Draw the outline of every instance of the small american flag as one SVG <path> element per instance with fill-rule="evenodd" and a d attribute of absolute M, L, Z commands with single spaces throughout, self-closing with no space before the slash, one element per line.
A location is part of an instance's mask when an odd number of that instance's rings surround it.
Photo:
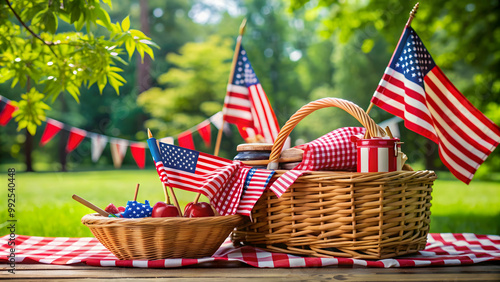
<path fill-rule="evenodd" d="M 149 138 L 148 144 L 154 160 L 160 179 L 165 185 L 189 191 L 201 193 L 209 198 L 210 201 L 219 214 L 223 215 L 236 214 L 240 202 L 242 193 L 244 189 L 245 180 L 250 170 L 248 167 L 244 166 L 238 161 L 233 161 L 204 153 L 156 141 L 154 138 Z M 261 185 L 263 190 L 268 184 L 252 178 L 251 182 L 253 187 Z M 270 174 L 274 173 L 273 170 L 260 170 Z"/>
<path fill-rule="evenodd" d="M 240 164 L 229 160 L 200 152 L 161 142 L 156 142 L 156 139 L 150 138 L 147 142 L 152 153 L 156 168 L 162 182 L 166 185 L 173 187 L 195 192 L 200 192 L 209 197 L 213 197 L 222 186 L 236 171 Z"/>
<path fill-rule="evenodd" d="M 252 208 L 254 207 L 259 198 L 260 198 L 271 179 L 274 174 L 274 171 L 270 170 L 251 168 L 246 175 L 246 177 L 240 202 L 236 213 L 240 214 L 250 216 Z"/>
<path fill-rule="evenodd" d="M 269 143 L 273 143 L 277 136 L 280 128 L 276 116 L 262 87 L 251 65 L 243 46 L 240 46 L 238 57 L 235 67 L 232 83 L 227 85 L 227 93 L 224 103 L 223 113 L 225 121 L 238 125 L 243 128 L 247 127 L 254 129 L 255 133 L 260 135 Z"/>
<path fill-rule="evenodd" d="M 439 153 L 442 161 L 457 178 L 465 183 L 469 184 L 477 169 L 500 142 L 500 128 L 496 125 L 469 102 L 454 86 L 435 63 L 415 31 L 408 25 L 404 31 L 393 56 L 372 98 L 371 102 L 388 112 L 404 119 L 407 128 L 437 143 L 439 147 Z"/>

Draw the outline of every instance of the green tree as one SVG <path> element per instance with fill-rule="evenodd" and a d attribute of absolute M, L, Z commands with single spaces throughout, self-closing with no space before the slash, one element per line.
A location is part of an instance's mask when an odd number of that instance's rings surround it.
<path fill-rule="evenodd" d="M 173 136 L 188 129 L 222 109 L 228 77 L 231 65 L 231 60 L 233 52 L 231 40 L 221 38 L 217 36 L 212 36 L 206 42 L 196 43 L 187 43 L 179 49 L 179 54 L 171 53 L 167 55 L 167 62 L 173 66 L 165 73 L 158 78 L 159 82 L 165 86 L 164 88 L 154 87 L 143 93 L 139 96 L 137 101 L 153 118 L 145 122 L 146 126 L 159 133 L 160 136 Z"/>
<path fill-rule="evenodd" d="M 0 84 L 9 82 L 13 88 L 18 85 L 26 91 L 13 98 L 18 109 L 13 115 L 18 123 L 18 130 L 25 128 L 31 135 L 35 134 L 37 128 L 45 118 L 45 113 L 50 108 L 46 102 L 48 98 L 54 101 L 62 93 L 69 93 L 76 101 L 80 101 L 80 88 L 97 85 L 101 93 L 106 85 L 112 86 L 116 93 L 126 81 L 119 73 L 123 71 L 117 64 L 127 64 L 120 56 L 126 52 L 130 58 L 137 49 L 142 59 L 146 53 L 153 57 L 151 46 L 156 46 L 148 37 L 138 30 L 130 29 L 130 21 L 128 16 L 120 22 L 112 23 L 107 11 L 103 8 L 100 1 L 93 0 L 79 1 L 38 1 L 19 0 L 11 1 L 5 0 L 0 6 L 0 45 L 3 51 L 0 60 Z M 106 0 L 102 2 L 111 8 L 111 0 Z M 69 29 L 70 31 L 58 31 L 63 29 Z"/>

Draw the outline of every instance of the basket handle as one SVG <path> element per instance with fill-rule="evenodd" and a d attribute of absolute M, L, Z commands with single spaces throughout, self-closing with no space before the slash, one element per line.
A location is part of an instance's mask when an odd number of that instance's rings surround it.
<path fill-rule="evenodd" d="M 290 118 L 281 129 L 276 140 L 275 141 L 272 148 L 267 169 L 277 170 L 278 166 L 278 160 L 286 139 L 297 124 L 304 118 L 313 112 L 320 109 L 328 107 L 337 107 L 344 110 L 358 120 L 367 130 L 366 138 L 374 137 L 385 136 L 384 130 L 378 126 L 372 118 L 368 116 L 365 111 L 355 104 L 347 100 L 336 98 L 324 98 L 310 102 L 302 107 L 294 114 Z"/>

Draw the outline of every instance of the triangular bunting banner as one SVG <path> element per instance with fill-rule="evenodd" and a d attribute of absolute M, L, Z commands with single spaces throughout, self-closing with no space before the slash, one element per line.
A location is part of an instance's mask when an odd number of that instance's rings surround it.
<path fill-rule="evenodd" d="M 159 139 L 160 142 L 168 144 L 174 145 L 174 138 L 172 137 L 165 137 L 161 139 Z"/>
<path fill-rule="evenodd" d="M 115 168 L 120 168 L 121 166 L 127 150 L 128 145 L 128 141 L 123 139 L 117 139 L 113 138 L 110 142 L 112 157 Z"/>
<path fill-rule="evenodd" d="M 211 146 L 211 126 L 209 121 L 207 120 L 203 121 L 205 122 L 200 123 L 197 127 L 197 129 L 204 142 L 207 148 Z"/>
<path fill-rule="evenodd" d="M 92 160 L 93 162 L 97 162 L 102 154 L 103 151 L 108 141 L 108 137 L 98 134 L 92 134 L 91 139 L 91 154 Z"/>
<path fill-rule="evenodd" d="M 47 144 L 64 126 L 64 124 L 58 121 L 48 118 L 46 122 L 46 126 L 40 141 L 40 146 L 43 146 Z"/>
<path fill-rule="evenodd" d="M 73 127 L 70 131 L 70 133 L 68 141 L 66 148 L 66 152 L 70 152 L 77 148 L 82 141 L 86 136 L 86 131 Z"/>
<path fill-rule="evenodd" d="M 137 164 L 140 169 L 144 169 L 145 167 L 145 144 L 139 143 L 135 143 L 130 146 L 130 149 L 133 157 Z"/>
<path fill-rule="evenodd" d="M 226 135 L 230 135 L 231 134 L 231 130 L 228 124 L 223 122 L 223 116 L 222 112 L 218 112 L 209 118 L 210 121 L 219 131 L 221 127 L 224 126 L 223 131 Z"/>
<path fill-rule="evenodd" d="M 130 143 L 132 156 L 137 164 L 141 169 L 145 168 L 145 151 L 146 147 L 145 144 L 140 142 L 132 143 L 128 140 L 111 137 L 86 131 L 75 127 L 71 127 L 59 121 L 49 118 L 47 118 L 45 127 L 39 145 L 44 146 L 49 142 L 62 130 L 69 130 L 66 128 L 71 128 L 67 144 L 66 145 L 66 150 L 69 154 L 78 147 L 85 137 L 91 138 L 91 157 L 93 162 L 98 162 L 108 142 L 110 142 L 112 157 L 115 168 L 120 168 L 125 157 L 127 149 Z M 192 133 L 197 129 L 204 143 L 207 147 L 211 147 L 211 122 L 218 129 L 224 126 L 224 132 L 230 136 L 231 130 L 228 124 L 224 123 L 222 112 L 219 112 L 192 128 L 180 134 L 177 138 L 180 146 L 189 149 L 195 150 Z M 17 108 L 12 103 L 12 101 L 0 95 L 0 125 L 5 126 L 12 118 L 12 114 Z M 174 145 L 174 137 L 166 137 L 159 140 L 163 143 Z"/>
<path fill-rule="evenodd" d="M 11 120 L 12 116 L 12 114 L 17 108 L 14 106 L 9 102 L 8 101 L 5 105 L 5 106 L 1 112 L 0 113 L 0 125 L 5 126 Z"/>
<path fill-rule="evenodd" d="M 178 138 L 179 146 L 182 147 L 193 150 L 195 150 L 194 141 L 193 143 L 192 134 L 190 131 L 186 131 L 182 133 L 181 133 Z"/>

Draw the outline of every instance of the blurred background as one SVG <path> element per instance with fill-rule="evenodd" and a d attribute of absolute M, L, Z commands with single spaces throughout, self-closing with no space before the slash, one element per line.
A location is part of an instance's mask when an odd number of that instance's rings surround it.
<path fill-rule="evenodd" d="M 100 96 L 97 86 L 82 88 L 79 102 L 64 92 L 54 102 L 46 101 L 51 106 L 47 116 L 71 126 L 112 137 L 144 142 L 149 127 L 156 138 L 175 136 L 205 120 L 222 109 L 238 30 L 243 18 L 248 20 L 242 42 L 254 69 L 282 126 L 295 111 L 308 102 L 324 97 L 334 97 L 347 99 L 366 109 L 396 46 L 415 1 L 253 0 L 188 0 L 153 1 L 139 0 L 113 1 L 112 9 L 107 8 L 112 22 L 121 21 L 129 14 L 132 28 L 140 30 L 161 48 L 154 50 L 154 61 L 146 54 L 143 63 L 138 55 L 125 66 L 122 75 L 126 80 L 118 96 L 110 85 L 106 86 Z M 480 110 L 496 124 L 500 123 L 500 1 L 449 1 L 420 1 L 420 7 L 412 24 L 436 62 L 456 87 Z M 413 168 L 437 170 L 443 189 L 439 192 L 436 184 L 433 208 L 442 210 L 435 215 L 433 231 L 500 233 L 500 150 L 495 150 L 478 170 L 470 187 L 452 177 L 439 158 L 436 144 L 406 129 L 401 121 L 399 127 L 403 148 Z M 38 146 L 44 126 L 40 126 L 33 137 L 24 129 L 19 132 L 13 119 L 4 127 L 0 127 L 0 166 L 4 171 L 13 166 L 18 172 L 29 171 L 49 173 L 63 171 L 81 172 L 114 170 L 110 149 L 106 148 L 97 163 L 92 162 L 89 138 L 85 139 L 78 148 L 69 154 L 64 151 L 69 134 L 62 131 L 43 147 Z M 305 143 L 342 126 L 358 126 L 357 120 L 338 109 L 323 109 L 304 119 L 292 133 L 292 145 Z M 233 159 L 236 154 L 236 146 L 244 142 L 235 127 L 231 127 L 231 132 L 224 135 L 219 156 Z M 1 96 L 16 101 L 27 90 L 19 86 L 12 88 L 9 81 L 0 85 Z M 196 150 L 213 153 L 217 129 L 212 128 L 212 147 L 207 147 L 199 135 L 193 134 Z M 131 154 L 127 152 L 121 170 L 125 173 L 138 170 Z M 382 122 L 394 116 L 376 107 L 369 114 L 375 121 Z M 64 185 L 64 176 L 46 176 L 46 189 L 59 189 L 51 184 Z M 146 151 L 146 170 L 151 178 L 156 173 L 150 154 Z M 38 184 L 40 175 L 25 174 L 17 176 L 31 182 L 27 186 Z M 463 227 L 441 228 L 450 222 L 470 222 Z M 483 227 L 470 227 L 478 221 L 478 216 L 484 219 Z M 111 200 L 96 196 L 98 203 L 105 205 Z M 131 179 L 128 195 L 132 195 L 135 182 Z M 72 27 L 59 24 L 58 32 Z M 102 178 L 98 184 L 92 184 L 94 189 L 104 184 Z M 467 202 L 472 196 L 478 196 L 473 202 Z M 53 234 L 47 229 L 43 234 Z"/>

